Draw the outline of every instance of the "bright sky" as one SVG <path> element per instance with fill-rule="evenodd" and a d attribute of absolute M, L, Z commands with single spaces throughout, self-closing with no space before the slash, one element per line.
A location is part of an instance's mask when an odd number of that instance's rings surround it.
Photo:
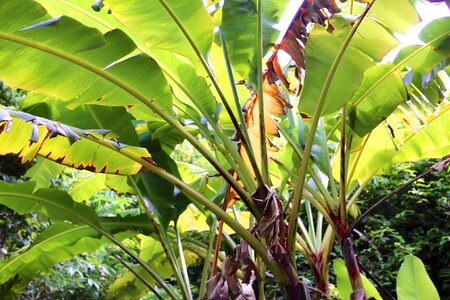
<path fill-rule="evenodd" d="M 421 43 L 421 41 L 417 38 L 418 34 L 423 27 L 430 22 L 435 19 L 446 16 L 450 16 L 450 11 L 445 3 L 434 4 L 427 2 L 424 3 L 419 1 L 416 5 L 417 9 L 422 20 L 421 22 L 412 28 L 404 35 L 396 34 L 396 36 L 404 46 L 414 44 Z"/>
<path fill-rule="evenodd" d="M 401 43 L 400 47 L 389 54 L 388 58 L 394 57 L 401 47 L 414 44 L 420 44 L 421 42 L 417 37 L 419 32 L 426 24 L 435 19 L 446 16 L 450 16 L 450 11 L 444 2 L 438 4 L 434 4 L 429 2 L 418 1 L 416 5 L 417 8 L 422 21 L 418 24 L 412 28 L 404 35 L 400 34 L 394 34 Z M 281 39 L 285 32 L 290 21 L 294 16 L 300 6 L 304 2 L 297 0 L 290 0 L 288 7 L 286 11 L 283 15 L 281 19 L 280 23 L 277 27 L 281 32 L 279 40 L 277 43 L 281 42 Z"/>

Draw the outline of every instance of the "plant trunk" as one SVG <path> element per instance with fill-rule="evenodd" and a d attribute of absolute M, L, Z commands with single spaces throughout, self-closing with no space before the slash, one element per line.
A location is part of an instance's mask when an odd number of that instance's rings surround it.
<path fill-rule="evenodd" d="M 323 295 L 329 295 L 329 287 L 328 274 L 323 272 L 324 265 L 323 258 L 323 253 L 313 253 L 312 256 L 312 267 L 314 275 L 316 281 L 316 285 L 317 289 L 321 291 Z"/>
<path fill-rule="evenodd" d="M 301 283 L 293 284 L 292 282 L 288 282 L 285 284 L 280 284 L 281 292 L 282 290 L 283 299 L 290 300 L 311 300 L 311 297 L 309 291 L 308 285 L 305 283 Z"/>
<path fill-rule="evenodd" d="M 350 237 L 345 237 L 341 242 L 341 247 L 345 263 L 351 284 L 353 292 L 351 298 L 352 299 L 366 299 L 363 285 L 361 276 L 358 265 L 356 256 L 354 252 L 352 241 Z"/>

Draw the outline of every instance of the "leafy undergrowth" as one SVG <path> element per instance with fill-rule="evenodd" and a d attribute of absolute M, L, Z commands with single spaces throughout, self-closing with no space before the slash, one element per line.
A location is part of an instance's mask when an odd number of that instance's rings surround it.
<path fill-rule="evenodd" d="M 404 258 L 408 253 L 419 257 L 424 263 L 431 278 L 443 299 L 447 299 L 450 295 L 450 270 L 448 264 L 450 260 L 450 224 L 449 219 L 450 173 L 448 169 L 440 173 L 432 173 L 423 179 L 417 182 L 407 191 L 390 199 L 380 207 L 358 228 L 361 236 L 355 239 L 355 246 L 360 262 L 395 296 L 395 279 L 400 266 Z M 376 177 L 361 197 L 361 204 L 360 209 L 363 211 L 382 197 L 403 183 L 423 172 L 432 165 L 434 161 L 422 161 L 415 163 L 407 163 L 395 166 L 385 175 Z"/>

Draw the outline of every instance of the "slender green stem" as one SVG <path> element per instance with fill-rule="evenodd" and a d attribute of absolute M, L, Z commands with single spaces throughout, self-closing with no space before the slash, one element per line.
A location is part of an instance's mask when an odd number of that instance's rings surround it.
<path fill-rule="evenodd" d="M 268 165 L 267 148 L 267 144 L 265 126 L 264 98 L 263 88 L 262 67 L 263 52 L 262 27 L 262 17 L 263 13 L 262 8 L 262 0 L 257 0 L 257 15 L 256 48 L 257 76 L 257 93 L 258 99 L 259 117 L 258 115 L 259 121 L 260 145 L 261 151 L 261 167 L 262 177 L 265 184 L 269 185 L 269 174 Z"/>
<path fill-rule="evenodd" d="M 347 211 L 355 204 L 359 196 L 364 190 L 366 186 L 370 180 L 371 179 L 366 179 L 358 188 L 353 194 L 349 200 L 347 204 Z"/>
<path fill-rule="evenodd" d="M 223 38 L 223 34 L 220 26 L 218 30 L 220 36 L 221 46 L 223 53 L 228 75 L 233 96 L 241 125 L 241 131 L 242 135 L 240 138 L 243 146 L 247 154 L 254 173 L 259 187 L 262 188 L 264 187 L 264 182 L 256 161 L 248 133 L 245 120 L 243 115 L 239 98 L 236 87 L 233 73 L 230 61 L 229 60 L 226 44 Z"/>
<path fill-rule="evenodd" d="M 312 197 L 313 197 L 324 207 L 326 207 L 326 202 L 322 195 L 317 192 L 313 187 L 307 184 L 306 183 L 305 187 L 308 192 L 311 193 Z M 282 162 L 279 160 L 275 158 L 273 158 L 273 160 L 278 166 L 289 174 L 293 181 L 295 181 L 296 174 L 287 166 Z"/>
<path fill-rule="evenodd" d="M 237 247 L 237 245 L 235 241 L 233 240 L 231 236 L 224 231 L 222 231 L 222 234 L 225 239 L 226 242 L 228 243 L 229 247 L 233 249 Z"/>
<path fill-rule="evenodd" d="M 119 256 L 118 255 L 113 253 L 112 255 L 120 262 L 123 263 L 121 264 L 132 273 L 133 273 L 135 277 L 139 279 L 156 297 L 161 300 L 164 300 L 164 298 L 160 295 L 156 289 L 151 286 L 151 285 L 143 276 L 133 269 L 133 267 L 131 266 L 126 262 Z"/>
<path fill-rule="evenodd" d="M 303 222 L 301 219 L 302 218 L 297 218 L 298 222 L 299 228 L 302 234 L 308 245 L 308 247 L 311 251 L 315 251 L 317 250 L 312 240 L 311 241 L 311 237 L 308 232 L 308 231 Z"/>
<path fill-rule="evenodd" d="M 335 232 L 332 226 L 328 225 L 327 229 L 326 229 L 320 250 L 322 254 L 322 266 L 321 273 L 322 281 L 326 283 L 328 283 L 329 279 L 329 273 L 330 263 L 331 253 L 332 251 L 335 238 Z"/>
<path fill-rule="evenodd" d="M 318 244 L 317 244 L 315 228 L 314 219 L 311 207 L 311 202 L 307 201 L 306 200 L 305 204 L 308 221 L 308 233 L 312 242 L 314 245 L 314 249 L 318 249 Z M 298 218 L 299 220 L 302 218 Z"/>
<path fill-rule="evenodd" d="M 314 205 L 320 212 L 326 216 L 327 220 L 327 221 L 331 221 L 329 214 L 327 210 L 327 203 L 323 198 L 315 189 L 308 185 L 305 185 L 306 191 L 303 191 L 303 197 L 304 197 Z M 276 159 L 272 160 L 276 163 L 287 172 L 288 172 L 291 177 L 295 180 L 295 174 L 281 162 Z M 308 192 L 310 193 L 312 194 L 308 194 Z"/>
<path fill-rule="evenodd" d="M 297 236 L 296 244 L 296 248 L 305 256 L 308 261 L 312 262 L 312 255 L 311 257 L 312 252 L 307 243 L 302 237 L 299 233 Z"/>
<path fill-rule="evenodd" d="M 204 259 L 207 257 L 207 246 L 201 247 L 203 246 L 200 246 L 196 243 L 190 242 L 192 241 L 187 242 L 183 236 L 183 245 L 185 249 L 187 249 L 201 258 Z M 220 254 L 219 257 L 220 261 L 222 261 L 226 259 L 226 255 L 222 254 Z M 219 264 L 218 268 L 220 269 L 221 267 Z M 211 257 L 208 258 L 211 259 Z"/>
<path fill-rule="evenodd" d="M 319 97 L 314 116 L 305 147 L 302 158 L 302 162 L 299 171 L 298 177 L 294 191 L 294 198 L 289 222 L 288 241 L 288 249 L 294 259 L 295 236 L 297 224 L 296 220 L 300 209 L 300 202 L 303 188 L 304 188 L 307 170 L 315 134 L 322 111 L 325 101 L 329 91 L 337 69 L 349 44 L 364 18 L 376 0 L 373 0 L 367 7 L 350 31 L 338 52 L 333 62 L 323 85 L 321 93 Z"/>
<path fill-rule="evenodd" d="M 327 221 L 328 222 L 332 222 L 332 220 L 328 211 L 327 210 L 326 203 L 325 206 L 321 203 L 311 195 L 308 193 L 304 191 L 303 193 L 303 197 L 310 202 L 311 202 L 316 209 L 324 216 Z"/>
<path fill-rule="evenodd" d="M 115 244 L 131 257 L 144 268 L 145 271 L 152 277 L 153 277 L 158 284 L 160 286 L 165 290 L 172 299 L 178 299 L 178 297 L 173 291 L 164 281 L 154 270 L 150 268 L 148 264 L 143 261 L 140 257 L 135 254 L 112 235 L 104 230 L 99 231 L 104 235 L 106 236 Z"/>
<path fill-rule="evenodd" d="M 187 292 L 186 299 L 191 300 L 192 300 L 192 292 L 190 286 L 190 282 L 188 274 L 187 269 L 186 261 L 185 260 L 183 247 L 180 235 L 177 226 L 175 225 L 176 240 L 178 248 L 179 255 L 182 268 L 182 272 L 185 284 L 187 288 Z"/>
<path fill-rule="evenodd" d="M 321 248 L 322 241 L 323 227 L 323 214 L 319 212 L 317 212 L 316 232 L 316 240 L 317 240 L 319 244 L 318 243 L 318 248 Z"/>
<path fill-rule="evenodd" d="M 155 216 L 152 212 L 148 203 L 143 196 L 141 190 L 138 186 L 134 177 L 130 176 L 129 180 L 132 186 L 136 190 L 138 200 L 144 208 L 151 224 L 159 240 L 174 273 L 176 279 L 181 288 L 181 290 L 184 294 L 185 297 L 189 297 L 189 293 L 186 285 L 186 281 L 184 280 L 174 252 L 172 246 L 168 237 L 164 230 L 161 229 L 156 220 Z"/>
<path fill-rule="evenodd" d="M 341 225 L 347 224 L 346 198 L 347 167 L 346 150 L 347 152 L 346 131 L 346 110 L 345 105 L 342 109 L 342 114 L 340 148 L 340 177 L 339 188 L 340 186 L 339 195 L 339 213 L 340 217 Z"/>
<path fill-rule="evenodd" d="M 232 109 L 227 100 L 214 74 L 200 50 L 195 42 L 192 38 L 189 33 L 170 6 L 166 2 L 166 0 L 159 0 L 160 3 L 172 18 L 182 32 L 185 37 L 196 54 L 206 72 L 209 77 L 221 100 L 237 132 L 241 135 L 241 129 Z"/>
<path fill-rule="evenodd" d="M 327 203 L 324 207 L 328 206 L 330 210 L 334 207 L 334 202 L 332 197 L 314 170 L 313 167 L 308 164 L 308 172 L 319 190 L 323 197 Z M 289 145 L 293 148 L 294 152 L 300 160 L 301 162 L 303 155 L 303 151 L 290 135 L 280 126 L 280 130 L 282 134 L 286 139 Z M 308 189 L 309 184 L 305 183 L 305 185 Z"/>
<path fill-rule="evenodd" d="M 151 172 L 159 176 L 163 179 L 177 187 L 180 191 L 190 198 L 191 201 L 196 205 L 205 207 L 223 221 L 231 228 L 253 248 L 272 272 L 277 282 L 281 283 L 286 281 L 286 275 L 280 266 L 274 261 L 268 257 L 266 247 L 246 229 L 229 215 L 220 207 L 211 201 L 202 194 L 185 183 L 177 177 L 158 166 L 154 165 L 127 148 L 118 149 L 109 142 L 109 141 L 90 136 L 88 136 L 88 139 L 118 152 L 138 163 Z"/>
<path fill-rule="evenodd" d="M 247 168 L 241 167 L 246 165 L 245 164 L 242 158 L 239 154 L 235 146 L 226 135 L 217 123 L 210 123 L 213 130 L 208 129 L 207 125 L 204 125 L 187 111 L 184 110 L 180 105 L 174 104 L 175 107 L 182 112 L 192 119 L 202 135 L 203 136 L 208 139 L 208 141 L 216 147 L 237 174 L 239 179 L 243 182 L 244 186 L 251 190 L 257 189 L 256 188 L 255 182 Z M 216 134 L 220 138 L 220 142 L 216 138 Z"/>
<path fill-rule="evenodd" d="M 211 226 L 209 238 L 209 242 L 207 252 L 205 256 L 204 263 L 201 280 L 199 295 L 200 295 L 200 298 L 204 296 L 206 292 L 206 283 L 208 279 L 211 260 L 214 259 L 212 256 L 214 245 L 216 228 L 217 224 L 217 220 L 215 217 L 213 223 Z"/>

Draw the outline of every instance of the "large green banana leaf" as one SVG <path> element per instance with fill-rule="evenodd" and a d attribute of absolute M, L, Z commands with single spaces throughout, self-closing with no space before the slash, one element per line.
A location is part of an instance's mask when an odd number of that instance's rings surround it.
<path fill-rule="evenodd" d="M 52 230 L 36 240 L 36 244 L 32 245 L 27 251 L 12 258 L 0 264 L 3 269 L 0 277 L 3 283 L 21 271 L 36 272 L 45 266 L 49 266 L 67 256 L 73 255 L 76 251 L 92 251 L 106 241 L 93 241 L 86 246 L 82 236 L 97 239 L 103 235 L 111 241 L 112 237 L 109 229 L 113 233 L 128 231 L 150 232 L 148 222 L 144 221 L 142 216 L 134 218 L 112 219 L 102 219 L 98 217 L 94 210 L 83 204 L 75 202 L 66 192 L 55 189 L 46 188 L 35 191 L 35 182 L 12 184 L 0 181 L 0 204 L 7 206 L 20 214 L 35 212 L 43 213 L 56 222 L 70 221 L 76 224 L 69 229 L 67 224 Z M 53 251 L 55 247 L 60 247 L 61 243 L 75 246 L 72 253 L 68 250 L 60 256 L 54 255 L 44 260 L 42 265 L 39 261 L 35 264 L 30 263 L 30 259 L 37 255 L 44 257 L 49 255 L 42 252 Z M 25 272 L 23 276 L 27 278 L 29 272 Z M 97 246 L 93 248 L 89 248 L 92 243 Z M 68 234 L 67 230 L 73 232 Z M 84 250 L 80 250 L 82 245 Z"/>
<path fill-rule="evenodd" d="M 171 53 L 167 51 L 155 49 L 149 49 L 145 51 L 154 58 L 161 67 L 172 88 L 175 97 L 182 102 L 194 107 L 200 112 L 195 115 L 200 116 L 210 116 L 210 120 L 214 121 L 219 118 L 220 110 L 218 104 L 209 84 L 205 77 L 197 74 L 205 73 L 197 68 L 195 68 L 186 62 L 184 58 L 174 53 Z"/>
<path fill-rule="evenodd" d="M 24 113 L 10 111 L 0 108 L 0 155 L 13 154 L 18 155 L 23 163 L 31 161 L 35 156 L 39 155 L 57 162 L 74 168 L 91 170 L 95 172 L 130 175 L 142 171 L 142 165 L 122 155 L 120 151 L 124 148 L 151 162 L 150 155 L 146 149 L 128 146 L 104 138 L 101 134 L 108 133 L 104 131 L 87 131 L 68 126 L 42 118 L 37 117 Z M 111 146 L 111 149 L 96 142 L 101 139 Z"/>
<path fill-rule="evenodd" d="M 420 32 L 419 37 L 424 44 L 422 45 L 414 45 L 403 48 L 397 56 L 394 62 L 399 62 L 406 60 L 405 65 L 411 68 L 413 71 L 422 75 L 426 75 L 433 71 L 436 66 L 443 62 L 447 62 L 450 57 L 450 32 L 449 28 L 450 24 L 450 17 L 442 17 L 431 22 Z"/>
<path fill-rule="evenodd" d="M 53 161 L 46 159 L 42 157 L 36 157 L 36 161 L 30 169 L 28 169 L 24 176 L 28 178 L 32 181 L 36 183 L 36 189 L 51 187 L 53 178 L 58 178 L 59 174 L 64 170 L 65 166 L 59 164 Z"/>
<path fill-rule="evenodd" d="M 350 119 L 348 122 L 353 130 L 362 137 L 376 127 L 379 123 L 387 118 L 397 107 L 401 103 L 407 101 L 407 89 L 400 73 L 393 63 L 389 64 L 379 64 L 367 70 L 364 74 L 363 80 L 353 97 L 351 101 L 352 106 L 350 109 Z M 387 75 L 386 79 L 380 80 L 380 79 Z"/>
<path fill-rule="evenodd" d="M 117 107 L 97 105 L 83 105 L 73 110 L 65 110 L 61 111 L 61 122 L 77 128 L 90 128 L 107 129 L 111 131 L 120 142 L 130 145 L 137 146 L 139 145 L 138 137 L 132 122 L 133 118 L 126 111 L 125 107 Z"/>
<path fill-rule="evenodd" d="M 428 124 L 418 131 L 413 131 L 410 129 L 404 129 L 406 138 L 403 145 L 396 145 L 393 140 L 391 135 L 385 124 L 381 124 L 370 133 L 368 135 L 366 140 L 362 142 L 359 147 L 353 151 L 350 157 L 350 165 L 356 163 L 352 179 L 364 182 L 383 170 L 385 171 L 394 164 L 407 161 L 414 161 L 425 158 L 441 158 L 450 153 L 450 133 L 448 129 L 450 126 L 450 111 L 447 106 L 446 110 L 442 111 L 440 115 L 428 121 Z M 339 173 L 337 159 L 334 164 L 334 173 L 336 177 Z"/>
<path fill-rule="evenodd" d="M 414 73 L 419 75 L 419 83 L 415 83 L 421 88 L 424 84 L 437 83 L 440 79 L 435 75 L 447 62 L 450 52 L 448 48 L 450 18 L 444 17 L 431 22 L 418 34 L 424 45 L 409 46 L 400 51 L 393 64 L 381 65 L 367 71 L 364 80 L 352 100 L 355 117 L 348 122 L 360 136 L 367 134 L 375 126 L 388 117 L 404 99 L 407 86 L 401 83 L 398 73 L 404 66 L 411 68 Z M 434 104 L 438 107 L 427 111 L 422 109 L 421 116 L 414 121 L 410 120 L 402 113 L 394 113 L 392 123 L 397 125 L 389 125 L 381 124 L 363 139 L 355 141 L 349 165 L 355 164 L 353 178 L 365 181 L 377 173 L 397 163 L 408 161 L 413 161 L 425 158 L 437 158 L 445 156 L 450 152 L 448 127 L 449 123 L 448 103 L 445 99 L 440 105 Z M 412 115 L 416 114 L 421 108 L 416 105 L 414 110 L 409 109 Z M 409 84 L 406 78 L 411 73 L 407 73 L 403 80 Z M 444 96 L 437 95 L 438 99 L 442 100 Z M 335 175 L 338 174 L 335 162 Z M 420 123 L 426 125 L 421 127 Z"/>
<path fill-rule="evenodd" d="M 391 32 L 405 33 L 409 29 L 420 21 L 419 16 L 413 4 L 416 1 L 402 0 L 398 1 L 384 0 L 377 0 L 368 14 L 368 17 L 376 21 Z M 356 14 L 362 13 L 367 1 L 354 1 L 353 9 L 353 13 Z M 343 13 L 349 14 L 351 5 L 350 1 L 347 1 L 343 6 Z"/>
<path fill-rule="evenodd" d="M 324 102 L 323 114 L 335 112 L 352 98 L 362 82 L 364 72 L 374 65 L 374 61 L 378 61 L 398 43 L 390 36 L 392 32 L 398 31 L 403 32 L 419 21 L 412 3 L 408 0 L 398 0 L 394 5 L 402 8 L 402 10 L 397 10 L 392 7 L 392 1 L 377 1 L 369 12 L 369 16 L 364 19 L 345 51 L 344 55 L 340 61 L 336 72 Z M 334 63 L 335 59 L 356 19 L 352 17 L 347 17 L 340 15 L 334 15 L 330 21 L 333 30 L 330 32 L 316 24 L 309 36 L 305 51 L 306 55 L 306 75 L 302 92 L 300 98 L 299 109 L 310 115 L 314 114 L 317 102 L 322 92 L 323 85 Z M 410 11 L 415 13 L 405 15 L 403 11 Z M 387 19 L 387 15 L 393 19 Z"/>
<path fill-rule="evenodd" d="M 154 58 L 159 64 L 173 88 L 176 97 L 182 101 L 190 103 L 194 98 L 197 103 L 197 107 L 203 108 L 202 114 L 206 113 L 216 119 L 218 115 L 216 101 L 205 78 L 196 74 L 204 74 L 186 61 L 186 56 L 195 57 L 193 51 L 185 51 L 191 48 L 184 37 L 180 37 L 176 44 L 171 44 L 174 35 L 159 34 L 160 30 L 145 28 L 133 18 L 123 17 L 123 9 L 108 11 L 107 7 L 97 12 L 91 8 L 92 0 L 38 0 L 52 16 L 66 15 L 76 19 L 87 26 L 96 28 L 104 33 L 118 28 L 127 34 L 137 46 L 138 50 Z M 157 3 L 157 12 L 150 11 L 150 17 L 148 10 L 133 11 L 142 18 L 151 19 L 160 26 L 172 27 L 177 25 L 169 20 L 164 8 Z M 204 7 L 195 13 L 201 15 L 205 22 L 199 27 L 197 23 L 193 28 L 191 21 L 183 22 L 196 41 L 200 39 L 199 31 L 212 31 L 209 16 L 204 16 Z M 201 35 L 201 47 L 205 51 L 210 47 L 211 39 Z M 180 20 L 188 20 L 187 10 L 177 9 L 175 13 Z M 153 43 L 152 34 L 157 34 L 166 40 L 161 44 Z M 179 28 L 173 28 L 172 32 L 181 32 Z M 185 5 L 189 2 L 181 3 L 177 5 Z M 143 39 L 149 42 L 144 44 Z M 197 6 L 200 1 L 194 5 Z"/>
<path fill-rule="evenodd" d="M 91 196 L 98 192 L 108 188 L 120 193 L 129 194 L 136 194 L 135 190 L 128 184 L 126 176 L 110 174 L 97 173 L 87 177 L 80 177 L 69 192 L 69 193 L 74 200 L 79 202 L 87 199 Z M 52 180 L 58 177 L 65 168 L 64 166 L 42 157 L 37 157 L 36 161 L 30 169 L 28 169 L 24 176 L 36 183 L 36 189 L 47 188 L 52 185 Z"/>
<path fill-rule="evenodd" d="M 159 219 L 162 226 L 166 229 L 172 220 L 177 220 L 178 216 L 184 211 L 189 203 L 190 203 L 186 196 L 173 186 L 174 185 L 166 181 L 160 177 L 150 172 L 137 174 L 136 178 L 139 189 L 146 202 L 150 200 L 153 213 L 155 213 Z M 157 164 L 175 176 L 180 177 L 177 165 L 173 159 L 162 148 L 158 141 L 152 140 L 154 141 L 147 141 L 146 146 L 151 153 L 153 158 Z"/>
<path fill-rule="evenodd" d="M 107 243 L 112 243 L 106 237 L 102 237 L 100 233 L 89 225 L 76 225 L 68 223 L 56 222 L 37 236 L 31 245 L 10 257 L 6 260 L 0 262 L 0 284 L 5 284 L 8 280 L 12 287 L 12 293 L 19 293 L 28 283 L 32 279 L 39 273 L 51 267 L 56 263 L 71 259 L 75 254 L 94 252 L 101 246 Z M 151 233 L 151 226 L 147 221 L 144 216 L 129 218 L 105 218 L 101 220 L 102 227 L 110 232 L 116 234 L 117 238 L 122 239 L 136 235 L 132 231 L 137 229 L 141 232 Z"/>
<path fill-rule="evenodd" d="M 141 37 L 145 44 L 149 48 L 164 49 L 188 58 L 194 62 L 198 61 L 198 55 L 194 50 L 188 39 L 191 39 L 202 56 L 206 57 L 211 44 L 213 32 L 212 21 L 202 1 L 198 0 L 185 1 L 173 0 L 146 1 L 134 0 L 106 0 L 104 2 L 108 7 L 115 18 L 122 24 Z M 183 33 L 182 27 L 186 31 Z"/>
<path fill-rule="evenodd" d="M 351 29 L 351 26 L 336 27 L 331 34 L 325 28 L 316 25 L 310 35 L 305 49 L 306 57 L 306 74 L 304 84 L 300 98 L 299 110 L 310 115 L 314 114 L 316 105 L 322 90 L 324 82 L 339 51 Z M 340 63 L 324 105 L 323 114 L 334 112 L 349 101 L 361 83 L 364 72 L 369 68 L 373 66 L 372 60 L 358 49 L 349 46 L 346 51 Z"/>
<path fill-rule="evenodd" d="M 257 1 L 253 0 L 231 0 L 224 2 L 221 26 L 227 47 L 229 57 L 235 72 L 240 75 L 235 77 L 240 80 L 243 79 L 249 81 L 253 84 L 256 84 L 256 73 L 258 61 L 256 55 L 256 40 L 257 18 Z M 286 4 L 282 1 L 267 0 L 262 1 L 263 13 L 263 53 L 266 53 L 274 44 L 279 33 L 273 27 L 280 19 Z"/>
<path fill-rule="evenodd" d="M 0 182 L 0 203 L 12 209 L 20 214 L 35 212 L 43 213 L 55 221 L 70 221 L 77 224 L 87 224 L 94 228 L 101 228 L 100 220 L 94 210 L 83 204 L 75 202 L 66 192 L 55 189 L 47 188 L 35 191 L 35 182 L 28 182 L 17 184 L 11 184 L 4 182 Z"/>
<path fill-rule="evenodd" d="M 65 101 L 72 101 L 69 106 L 74 107 L 86 103 L 119 106 L 125 106 L 139 119 L 144 119 L 152 115 L 151 110 L 135 98 L 144 99 L 158 105 L 160 109 L 171 115 L 172 97 L 168 84 L 155 61 L 143 54 L 129 57 L 136 46 L 121 30 L 114 30 L 102 35 L 98 30 L 87 27 L 76 21 L 67 17 L 51 18 L 39 4 L 30 0 L 19 1 L 9 1 L 0 7 L 0 35 L 1 57 L 0 70 L 2 79 L 10 86 L 23 88 L 52 96 Z"/>

